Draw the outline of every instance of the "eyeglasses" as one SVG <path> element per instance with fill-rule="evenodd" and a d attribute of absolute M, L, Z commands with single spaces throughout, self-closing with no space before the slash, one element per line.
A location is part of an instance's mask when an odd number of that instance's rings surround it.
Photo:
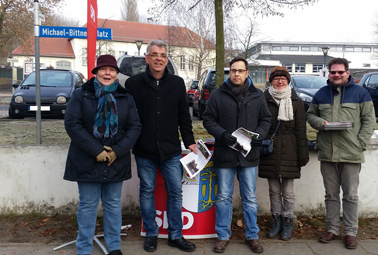
<path fill-rule="evenodd" d="M 346 71 L 330 71 L 331 74 L 334 75 L 337 73 L 340 75 L 344 74 Z"/>
<path fill-rule="evenodd" d="M 236 74 L 238 72 L 240 74 L 242 74 L 246 71 L 248 70 L 242 69 L 232 69 L 229 71 L 233 74 Z"/>
<path fill-rule="evenodd" d="M 285 82 L 288 80 L 285 78 L 274 78 L 273 81 L 277 82 L 280 81 Z"/>
<path fill-rule="evenodd" d="M 147 55 L 151 56 L 149 57 L 155 58 L 159 57 L 163 58 L 167 58 L 167 55 L 162 53 L 163 54 L 153 53 L 152 53 Z"/>

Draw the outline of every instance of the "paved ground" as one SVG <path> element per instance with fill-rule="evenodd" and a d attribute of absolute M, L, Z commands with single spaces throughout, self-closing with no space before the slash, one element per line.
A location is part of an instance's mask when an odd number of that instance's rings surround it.
<path fill-rule="evenodd" d="M 328 244 L 319 243 L 317 240 L 292 240 L 287 242 L 275 240 L 263 240 L 264 254 L 269 255 L 285 255 L 289 254 L 296 255 L 310 255 L 314 254 L 321 255 L 343 255 L 352 254 L 356 255 L 373 254 L 378 254 L 378 240 L 359 240 L 357 249 L 353 250 L 344 249 L 343 240 L 338 239 L 333 242 Z M 191 254 L 195 255 L 204 254 L 215 254 L 213 251 L 213 244 L 215 239 L 207 239 L 191 240 L 196 244 L 197 248 L 193 253 L 186 253 L 174 248 L 168 246 L 165 239 L 159 239 L 157 252 L 150 253 L 143 251 L 143 238 L 140 240 L 133 240 L 123 236 L 121 248 L 124 255 L 129 254 L 135 255 L 146 254 L 167 255 L 172 254 L 176 255 L 181 254 Z M 52 250 L 62 244 L 54 243 L 47 244 L 27 243 L 18 244 L 16 243 L 0 243 L 0 255 L 24 255 L 31 254 L 35 255 L 58 254 L 76 254 L 75 245 L 72 244 L 54 251 Z M 244 241 L 238 240 L 232 240 L 224 253 L 226 255 L 238 255 L 253 254 Z M 105 254 L 96 243 L 92 255 L 100 255 Z"/>

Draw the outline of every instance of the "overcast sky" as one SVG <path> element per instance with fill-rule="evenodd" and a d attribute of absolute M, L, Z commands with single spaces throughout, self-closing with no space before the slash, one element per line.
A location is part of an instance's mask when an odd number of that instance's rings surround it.
<path fill-rule="evenodd" d="M 361 43 L 378 42 L 378 38 L 374 33 L 374 22 L 378 23 L 378 4 L 377 0 L 320 0 L 312 6 L 307 6 L 302 9 L 294 10 L 283 9 L 284 17 L 257 17 L 256 20 L 258 24 L 260 32 L 259 38 L 266 40 L 281 41 L 306 42 L 356 42 Z M 98 18 L 120 19 L 120 0 L 97 0 L 98 8 Z M 80 26 L 86 22 L 86 5 L 87 0 L 66 0 L 67 6 L 63 11 L 64 15 L 80 20 Z M 137 0 L 138 4 L 139 12 L 147 16 L 146 11 L 151 1 L 149 0 Z"/>

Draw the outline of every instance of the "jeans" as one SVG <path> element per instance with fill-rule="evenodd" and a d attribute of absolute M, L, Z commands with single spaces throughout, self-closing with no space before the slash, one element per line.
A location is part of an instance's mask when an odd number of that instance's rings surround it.
<path fill-rule="evenodd" d="M 138 157 L 136 155 L 135 159 L 137 164 L 138 177 L 140 178 L 140 189 L 139 198 L 141 211 L 143 222 L 143 226 L 146 232 L 146 236 L 158 236 L 159 227 L 156 223 L 156 212 L 154 192 L 155 191 L 157 167 L 159 167 L 164 179 L 165 188 L 167 192 L 167 217 L 169 226 L 168 231 L 169 238 L 174 239 L 178 239 L 182 237 L 182 229 L 183 225 L 182 218 L 182 187 L 183 169 L 180 161 L 181 155 L 162 161 Z"/>
<path fill-rule="evenodd" d="M 100 197 L 103 208 L 104 239 L 109 251 L 118 250 L 120 249 L 121 240 L 120 235 L 122 222 L 121 193 L 123 181 L 119 182 L 78 182 L 79 196 L 79 206 L 77 214 L 77 220 L 79 229 L 76 242 L 77 254 L 91 254 L 93 247 L 93 240 L 95 232 L 97 213 Z"/>
<path fill-rule="evenodd" d="M 294 183 L 294 179 L 274 179 L 268 178 L 269 188 L 269 193 L 271 209 L 271 214 L 273 215 L 277 214 L 289 218 L 294 219 L 295 217 L 294 212 L 295 204 Z"/>
<path fill-rule="evenodd" d="M 343 192 L 342 198 L 343 210 L 344 234 L 349 235 L 356 236 L 358 229 L 358 197 L 359 175 L 361 168 L 361 164 L 357 163 L 345 163 L 325 162 L 321 162 L 321 172 L 325 189 L 326 221 L 327 232 L 331 232 L 339 236 L 340 226 L 340 186 Z"/>
<path fill-rule="evenodd" d="M 234 185 L 234 177 L 236 172 L 240 188 L 240 193 L 242 201 L 242 208 L 244 220 L 246 227 L 244 232 L 247 240 L 258 239 L 258 235 L 259 229 L 257 225 L 257 213 L 258 205 L 255 194 L 256 186 L 256 181 L 257 167 L 250 167 L 244 168 L 237 167 L 233 168 L 215 168 L 216 173 L 218 180 L 219 189 L 217 199 L 215 204 L 216 216 L 216 220 L 215 229 L 219 240 L 228 240 L 231 236 L 231 224 L 233 211 L 232 200 Z"/>

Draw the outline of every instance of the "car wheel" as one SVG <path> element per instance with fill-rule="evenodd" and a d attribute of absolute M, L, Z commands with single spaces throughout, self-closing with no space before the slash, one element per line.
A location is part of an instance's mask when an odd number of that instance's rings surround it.
<path fill-rule="evenodd" d="M 8 114 L 10 119 L 22 119 L 25 118 L 21 115 L 13 113 L 9 107 L 8 112 Z"/>

